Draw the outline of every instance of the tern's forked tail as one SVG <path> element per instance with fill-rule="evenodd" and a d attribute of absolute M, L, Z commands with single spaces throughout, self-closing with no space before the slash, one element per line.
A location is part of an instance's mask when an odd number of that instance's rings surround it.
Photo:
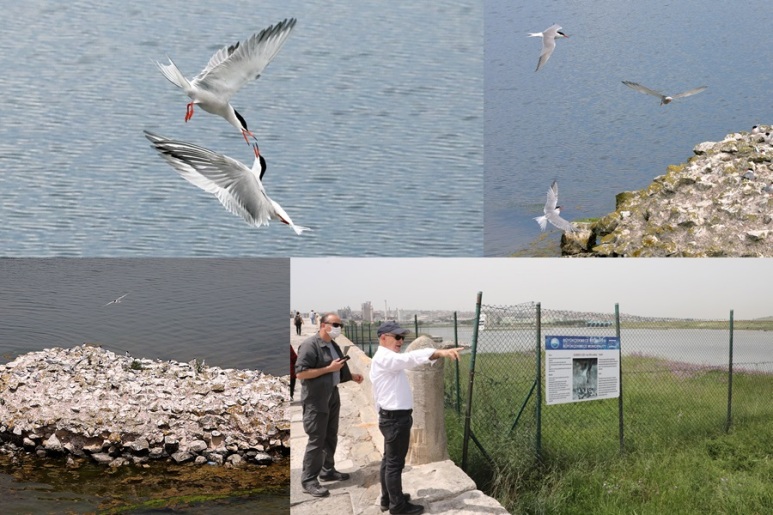
<path fill-rule="evenodd" d="M 294 230 L 297 235 L 301 235 L 303 231 L 309 231 L 313 230 L 307 227 L 296 225 L 292 225 L 293 230 Z"/>
<path fill-rule="evenodd" d="M 176 66 L 170 58 L 169 60 L 170 64 L 166 65 L 156 62 L 157 65 L 167 79 L 178 87 L 186 91 L 190 90 L 191 86 L 189 82 Z"/>

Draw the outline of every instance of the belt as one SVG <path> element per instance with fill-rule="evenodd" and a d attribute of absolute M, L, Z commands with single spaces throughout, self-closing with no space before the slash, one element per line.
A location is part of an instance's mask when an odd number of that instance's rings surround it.
<path fill-rule="evenodd" d="M 402 410 L 388 410 L 380 409 L 379 415 L 384 418 L 397 418 L 411 415 L 413 410 L 412 409 Z"/>

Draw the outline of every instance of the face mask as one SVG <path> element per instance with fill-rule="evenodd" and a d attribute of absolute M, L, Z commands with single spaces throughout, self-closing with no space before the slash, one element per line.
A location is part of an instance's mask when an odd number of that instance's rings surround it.
<path fill-rule="evenodd" d="M 334 339 L 341 335 L 341 328 L 333 327 L 332 326 L 328 333 L 331 338 Z"/>

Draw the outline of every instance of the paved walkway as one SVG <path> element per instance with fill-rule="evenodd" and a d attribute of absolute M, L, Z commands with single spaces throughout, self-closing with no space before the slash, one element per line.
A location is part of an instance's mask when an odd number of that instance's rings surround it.
<path fill-rule="evenodd" d="M 348 481 L 321 483 L 330 490 L 331 496 L 324 498 L 315 498 L 303 491 L 300 482 L 303 456 L 307 440 L 302 424 L 302 410 L 300 402 L 300 381 L 296 384 L 295 399 L 290 408 L 291 432 L 291 515 L 346 515 L 351 514 L 378 515 L 382 513 L 379 506 L 380 494 L 379 469 L 382 456 L 383 439 L 378 428 L 377 417 L 361 386 L 351 381 L 340 385 L 341 408 L 338 445 L 335 458 L 337 470 L 352 474 Z M 425 513 L 481 514 L 486 513 L 507 514 L 506 510 L 495 500 L 478 491 L 474 482 L 449 460 L 414 467 L 406 466 L 403 475 L 404 492 L 411 494 L 411 501 L 426 507 Z M 300 343 L 314 333 L 315 328 L 306 319 L 300 336 L 295 335 L 295 327 L 291 326 L 291 343 L 297 350 Z"/>

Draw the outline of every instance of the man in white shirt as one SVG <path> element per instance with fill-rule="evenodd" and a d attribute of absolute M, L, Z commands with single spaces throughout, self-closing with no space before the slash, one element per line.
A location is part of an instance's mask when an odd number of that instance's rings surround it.
<path fill-rule="evenodd" d="M 389 510 L 390 514 L 405 514 L 416 515 L 424 512 L 424 506 L 409 503 L 409 496 L 403 493 L 401 476 L 409 446 L 412 421 L 413 397 L 405 370 L 419 366 L 441 358 L 459 359 L 459 348 L 441 349 L 427 348 L 401 353 L 404 337 L 411 331 L 401 328 L 395 321 L 386 321 L 378 328 L 379 346 L 372 359 L 370 374 L 377 410 L 379 414 L 379 428 L 384 437 L 384 452 L 380 472 L 382 492 L 381 501 L 381 511 Z"/>

